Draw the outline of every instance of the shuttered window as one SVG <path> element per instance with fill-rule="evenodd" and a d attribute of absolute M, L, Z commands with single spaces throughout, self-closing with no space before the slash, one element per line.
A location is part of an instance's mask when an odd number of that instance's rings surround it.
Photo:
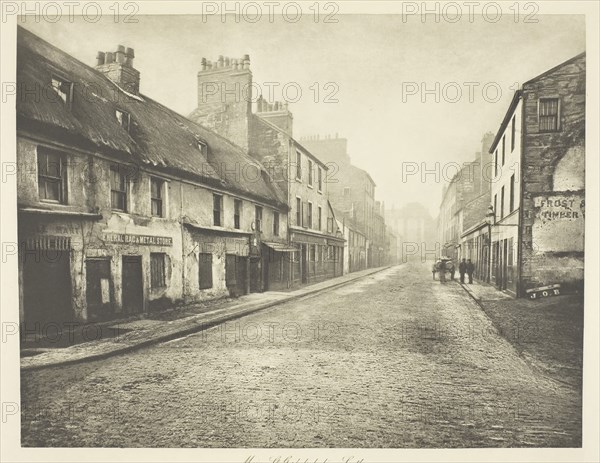
<path fill-rule="evenodd" d="M 222 196 L 217 194 L 213 194 L 213 225 L 217 226 L 221 226 L 221 221 L 222 201 Z"/>
<path fill-rule="evenodd" d="M 162 288 L 166 286 L 165 267 L 165 253 L 150 253 L 151 273 L 151 288 Z"/>
<path fill-rule="evenodd" d="M 208 289 L 213 288 L 212 263 L 212 257 L 213 257 L 211 253 L 199 253 L 199 290 Z"/>
<path fill-rule="evenodd" d="M 544 98 L 539 100 L 538 110 L 539 124 L 539 130 L 542 132 L 548 132 L 557 131 L 559 128 L 559 100 L 556 98 Z"/>

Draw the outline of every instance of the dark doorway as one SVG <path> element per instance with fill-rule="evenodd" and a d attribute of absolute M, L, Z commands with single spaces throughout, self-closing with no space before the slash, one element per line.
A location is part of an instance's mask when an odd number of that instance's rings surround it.
<path fill-rule="evenodd" d="M 86 296 L 88 320 L 93 321 L 97 321 L 110 319 L 113 315 L 113 292 L 110 269 L 110 259 L 106 258 L 100 259 L 90 259 L 86 260 Z"/>
<path fill-rule="evenodd" d="M 225 266 L 226 276 L 226 286 L 228 287 L 229 291 L 232 296 L 240 296 L 247 293 L 247 269 L 246 271 L 248 257 L 239 256 L 234 254 L 226 254 L 226 268 Z"/>
<path fill-rule="evenodd" d="M 301 248 L 301 267 L 302 279 L 302 283 L 305 284 L 308 282 L 308 272 L 307 251 L 307 245 L 302 243 Z"/>
<path fill-rule="evenodd" d="M 35 329 L 36 322 L 42 325 L 54 323 L 60 326 L 65 322 L 72 321 L 73 317 L 71 294 L 70 261 L 70 251 L 46 250 L 26 251 L 23 257 L 23 298 L 25 317 L 25 323 Z"/>
<path fill-rule="evenodd" d="M 143 312 L 143 303 L 144 299 L 143 294 L 142 263 L 142 256 L 123 256 L 122 261 L 122 298 L 123 312 L 126 314 L 137 314 Z"/>
<path fill-rule="evenodd" d="M 258 292 L 262 292 L 262 279 L 261 258 L 257 256 L 252 256 L 254 257 L 250 257 L 250 267 L 249 271 L 250 279 L 250 293 Z"/>

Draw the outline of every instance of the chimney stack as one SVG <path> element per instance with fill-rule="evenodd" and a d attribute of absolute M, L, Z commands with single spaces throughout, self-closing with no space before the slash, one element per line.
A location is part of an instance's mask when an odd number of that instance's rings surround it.
<path fill-rule="evenodd" d="M 133 68 L 134 50 L 131 48 L 126 48 L 122 45 L 118 45 L 116 52 L 103 52 L 99 51 L 96 58 L 97 62 L 96 69 L 105 75 L 121 88 L 128 92 L 136 94 L 139 94 L 140 72 Z"/>

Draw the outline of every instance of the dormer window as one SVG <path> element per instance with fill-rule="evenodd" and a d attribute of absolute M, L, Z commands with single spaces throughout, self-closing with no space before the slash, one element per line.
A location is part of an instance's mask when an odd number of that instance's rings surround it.
<path fill-rule="evenodd" d="M 51 78 L 51 85 L 54 91 L 55 91 L 66 106 L 70 107 L 71 105 L 73 93 L 73 83 L 56 76 L 54 74 Z"/>
<path fill-rule="evenodd" d="M 119 124 L 128 132 L 129 132 L 130 126 L 130 114 L 122 110 L 118 109 L 115 112 L 116 118 Z"/>

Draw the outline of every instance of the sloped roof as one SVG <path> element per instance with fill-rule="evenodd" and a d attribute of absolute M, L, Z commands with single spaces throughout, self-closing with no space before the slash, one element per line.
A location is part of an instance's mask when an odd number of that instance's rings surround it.
<path fill-rule="evenodd" d="M 132 95 L 119 87 L 102 73 L 87 65 L 21 27 L 17 29 L 17 80 L 19 91 L 17 102 L 17 129 L 47 133 L 54 137 L 60 137 L 81 147 L 104 153 L 121 162 L 142 164 L 221 189 L 244 195 L 280 207 L 287 207 L 283 193 L 271 179 L 262 165 L 244 152 L 241 148 L 210 130 L 192 121 L 144 95 Z M 72 108 L 67 108 L 59 99 L 50 85 L 53 74 L 74 83 Z M 129 132 L 118 124 L 115 113 L 117 109 L 129 112 L 131 123 Z M 199 148 L 199 144 L 207 146 L 204 152 Z"/>

